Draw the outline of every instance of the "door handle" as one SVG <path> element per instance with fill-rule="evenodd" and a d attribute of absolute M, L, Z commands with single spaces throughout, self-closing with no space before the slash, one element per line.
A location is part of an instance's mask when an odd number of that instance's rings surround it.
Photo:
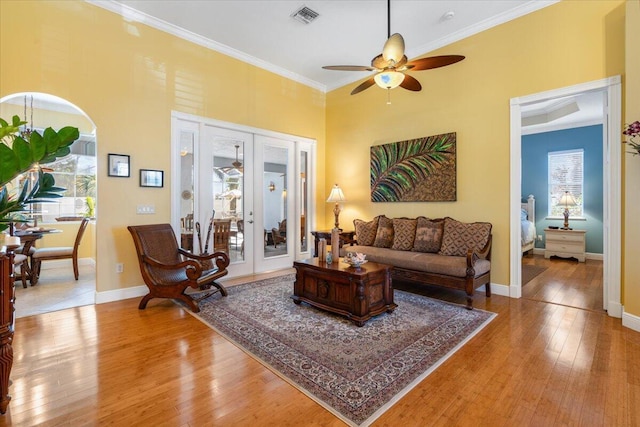
<path fill-rule="evenodd" d="M 252 220 L 248 220 L 247 222 L 251 224 L 255 221 Z"/>

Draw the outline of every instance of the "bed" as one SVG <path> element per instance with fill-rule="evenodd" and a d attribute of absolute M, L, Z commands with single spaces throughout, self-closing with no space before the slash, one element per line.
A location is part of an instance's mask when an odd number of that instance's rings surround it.
<path fill-rule="evenodd" d="M 533 250 L 535 246 L 536 233 L 535 220 L 535 199 L 533 195 L 529 195 L 526 202 L 521 204 L 521 250 L 523 254 Z"/>

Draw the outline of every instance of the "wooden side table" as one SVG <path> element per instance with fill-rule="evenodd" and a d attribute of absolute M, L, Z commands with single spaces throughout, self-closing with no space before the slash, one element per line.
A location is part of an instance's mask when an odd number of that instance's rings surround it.
<path fill-rule="evenodd" d="M 314 237 L 314 251 L 313 256 L 318 258 L 318 251 L 319 241 L 322 237 L 327 240 L 327 244 L 330 244 L 331 238 L 331 230 L 323 230 L 321 231 L 311 231 L 311 233 Z M 354 241 L 355 231 L 340 231 L 340 248 L 345 244 L 353 245 Z"/>
<path fill-rule="evenodd" d="M 545 258 L 549 258 L 554 255 L 559 257 L 568 258 L 575 258 L 580 262 L 585 262 L 586 234 L 586 230 L 574 230 L 552 229 L 547 228 L 545 230 Z"/>

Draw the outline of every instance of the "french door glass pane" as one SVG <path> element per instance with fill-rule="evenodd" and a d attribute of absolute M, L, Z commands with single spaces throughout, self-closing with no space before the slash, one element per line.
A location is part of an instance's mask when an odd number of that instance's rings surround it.
<path fill-rule="evenodd" d="M 243 213 L 244 189 L 244 142 L 223 138 L 214 141 L 214 149 L 212 183 L 213 194 L 214 220 L 213 246 L 215 251 L 223 251 L 229 255 L 231 262 L 236 262 L 244 259 L 244 217 Z"/>
<path fill-rule="evenodd" d="M 287 194 L 288 152 L 287 148 L 267 145 L 262 146 L 264 156 L 263 169 L 263 195 L 265 239 L 264 254 L 265 258 L 288 254 L 287 233 L 287 220 L 286 216 L 287 208 Z"/>
<path fill-rule="evenodd" d="M 181 247 L 186 250 L 193 252 L 194 248 L 193 244 L 194 222 L 194 156 L 193 158 L 195 136 L 193 132 L 183 130 L 180 133 L 180 185 L 181 192 L 180 205 L 181 231 Z"/>

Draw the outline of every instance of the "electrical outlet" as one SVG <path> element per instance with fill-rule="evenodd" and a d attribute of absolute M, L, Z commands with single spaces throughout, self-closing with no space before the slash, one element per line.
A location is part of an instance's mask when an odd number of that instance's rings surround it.
<path fill-rule="evenodd" d="M 123 263 L 117 263 L 116 266 L 116 273 L 123 273 Z"/>
<path fill-rule="evenodd" d="M 537 239 L 538 241 L 542 241 L 543 236 L 541 235 L 537 235 Z"/>

